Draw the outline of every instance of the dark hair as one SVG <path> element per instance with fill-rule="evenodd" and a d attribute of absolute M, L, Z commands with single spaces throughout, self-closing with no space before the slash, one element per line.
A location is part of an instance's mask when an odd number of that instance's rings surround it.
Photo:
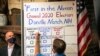
<path fill-rule="evenodd" d="M 66 48 L 66 44 L 63 40 L 59 39 L 55 39 L 53 42 L 53 47 L 54 51 L 58 54 L 60 54 L 64 53 L 64 52 Z"/>

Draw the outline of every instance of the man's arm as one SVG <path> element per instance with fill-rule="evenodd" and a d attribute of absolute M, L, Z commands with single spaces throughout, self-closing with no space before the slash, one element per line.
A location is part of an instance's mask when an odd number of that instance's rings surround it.
<path fill-rule="evenodd" d="M 35 55 L 39 54 L 40 52 L 40 36 L 39 32 L 34 33 L 35 35 Z"/>

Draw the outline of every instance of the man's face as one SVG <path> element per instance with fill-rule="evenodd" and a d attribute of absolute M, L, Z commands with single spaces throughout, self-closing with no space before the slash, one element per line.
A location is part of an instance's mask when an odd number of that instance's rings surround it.
<path fill-rule="evenodd" d="M 5 39 L 6 41 L 11 38 L 14 38 L 14 33 L 12 32 L 7 32 L 5 36 Z"/>

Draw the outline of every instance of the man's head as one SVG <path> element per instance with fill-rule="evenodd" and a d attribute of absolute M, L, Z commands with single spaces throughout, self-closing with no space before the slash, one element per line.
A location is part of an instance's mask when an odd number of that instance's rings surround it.
<path fill-rule="evenodd" d="M 53 52 L 56 53 L 60 54 L 64 53 L 64 52 L 66 48 L 66 44 L 63 40 L 59 39 L 55 39 L 53 42 Z"/>
<path fill-rule="evenodd" d="M 6 32 L 5 36 L 5 40 L 9 43 L 15 43 L 16 40 L 14 36 L 14 32 L 10 31 Z"/>

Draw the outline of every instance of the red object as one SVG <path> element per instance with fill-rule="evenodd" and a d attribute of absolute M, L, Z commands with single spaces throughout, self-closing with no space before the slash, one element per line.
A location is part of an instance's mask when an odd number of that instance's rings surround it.
<path fill-rule="evenodd" d="M 91 33 L 90 24 L 88 16 L 86 7 L 84 1 L 85 0 L 77 0 L 78 2 L 77 3 L 78 9 L 77 7 L 78 11 L 78 23 L 77 27 L 78 35 L 78 56 L 84 56 L 84 54 L 86 51 L 89 44 L 91 40 Z"/>

